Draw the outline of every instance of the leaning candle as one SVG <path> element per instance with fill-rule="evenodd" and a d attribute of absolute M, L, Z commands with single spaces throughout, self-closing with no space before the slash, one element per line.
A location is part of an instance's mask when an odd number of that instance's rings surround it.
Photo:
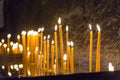
<path fill-rule="evenodd" d="M 89 72 L 92 72 L 92 46 L 93 34 L 92 27 L 89 23 L 90 33 L 90 45 L 89 49 L 90 47 L 89 52 Z"/>
<path fill-rule="evenodd" d="M 56 74 L 58 74 L 58 50 L 57 37 L 57 25 L 55 25 L 55 29 L 54 36 L 55 46 L 55 50 L 56 62 Z"/>
<path fill-rule="evenodd" d="M 60 47 L 61 59 L 61 66 L 63 72 L 63 56 L 64 52 L 63 47 L 63 40 L 62 27 L 61 22 L 61 18 L 58 19 L 59 29 L 59 34 L 60 38 L 59 36 L 60 42 Z"/>
<path fill-rule="evenodd" d="M 100 53 L 101 41 L 101 32 L 100 27 L 97 23 L 98 35 L 97 44 L 97 48 L 96 59 L 96 72 L 100 72 Z"/>

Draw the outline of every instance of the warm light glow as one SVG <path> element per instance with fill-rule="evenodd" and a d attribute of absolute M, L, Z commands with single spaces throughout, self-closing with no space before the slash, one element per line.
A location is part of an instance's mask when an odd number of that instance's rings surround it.
<path fill-rule="evenodd" d="M 92 27 L 90 23 L 89 25 L 89 29 L 92 30 Z"/>
<path fill-rule="evenodd" d="M 14 66 L 14 69 L 17 69 L 18 67 L 18 65 L 16 63 Z"/>
<path fill-rule="evenodd" d="M 41 32 L 45 31 L 44 30 L 44 27 L 42 27 Z"/>
<path fill-rule="evenodd" d="M 38 28 L 38 32 L 41 32 L 41 28 Z"/>
<path fill-rule="evenodd" d="M 13 46 L 13 42 L 11 40 L 10 45 Z"/>
<path fill-rule="evenodd" d="M 74 45 L 73 41 L 71 41 L 71 47 L 75 46 Z"/>
<path fill-rule="evenodd" d="M 12 76 L 11 72 L 8 72 L 8 75 L 11 76 Z"/>
<path fill-rule="evenodd" d="M 19 64 L 19 68 L 23 68 L 23 64 Z"/>
<path fill-rule="evenodd" d="M 5 49 L 7 46 L 7 44 L 2 45 L 4 46 Z"/>
<path fill-rule="evenodd" d="M 19 71 L 19 68 L 16 68 L 16 71 Z"/>
<path fill-rule="evenodd" d="M 1 40 L 3 44 L 5 41 L 4 39 Z"/>
<path fill-rule="evenodd" d="M 58 20 L 58 24 L 61 24 L 61 18 L 59 16 Z"/>
<path fill-rule="evenodd" d="M 20 39 L 20 35 L 17 35 L 17 39 Z"/>
<path fill-rule="evenodd" d="M 111 62 L 110 61 L 108 67 L 109 71 L 114 71 L 114 68 Z"/>
<path fill-rule="evenodd" d="M 38 34 L 38 32 L 34 31 L 33 34 L 35 36 L 39 35 Z"/>
<path fill-rule="evenodd" d="M 10 48 L 7 48 L 7 52 L 11 51 L 10 50 Z"/>
<path fill-rule="evenodd" d="M 28 73 L 29 77 L 31 74 L 31 72 L 29 70 Z"/>
<path fill-rule="evenodd" d="M 51 44 L 53 45 L 54 44 L 54 40 L 52 40 Z"/>
<path fill-rule="evenodd" d="M 36 53 L 38 51 L 38 47 L 36 47 L 35 49 Z"/>
<path fill-rule="evenodd" d="M 50 35 L 48 35 L 47 39 L 50 39 Z"/>
<path fill-rule="evenodd" d="M 22 33 L 22 35 L 26 35 L 26 31 L 22 31 L 21 35 Z"/>
<path fill-rule="evenodd" d="M 70 46 L 72 44 L 69 42 L 67 42 L 67 45 Z"/>
<path fill-rule="evenodd" d="M 5 67 L 6 66 L 2 65 L 2 69 L 5 69 Z"/>
<path fill-rule="evenodd" d="M 11 36 L 11 34 L 8 34 L 7 37 L 10 38 Z"/>
<path fill-rule="evenodd" d="M 46 36 L 44 36 L 44 40 L 46 40 Z"/>
<path fill-rule="evenodd" d="M 68 24 L 66 27 L 66 32 L 68 32 Z"/>
<path fill-rule="evenodd" d="M 30 54 L 30 50 L 27 54 L 29 57 L 31 53 Z"/>
<path fill-rule="evenodd" d="M 23 48 L 22 44 L 19 44 L 20 53 L 21 52 L 23 52 Z"/>
<path fill-rule="evenodd" d="M 97 27 L 98 32 L 102 31 L 101 30 L 99 25 L 98 24 L 96 25 Z"/>
<path fill-rule="evenodd" d="M 14 69 L 13 65 L 11 65 L 10 68 L 13 69 Z"/>
<path fill-rule="evenodd" d="M 1 41 L 0 43 L 0 47 L 2 45 Z"/>
<path fill-rule="evenodd" d="M 63 58 L 65 62 L 66 60 L 67 62 L 67 54 L 64 54 Z"/>
<path fill-rule="evenodd" d="M 57 31 L 57 25 L 55 25 L 55 31 Z"/>

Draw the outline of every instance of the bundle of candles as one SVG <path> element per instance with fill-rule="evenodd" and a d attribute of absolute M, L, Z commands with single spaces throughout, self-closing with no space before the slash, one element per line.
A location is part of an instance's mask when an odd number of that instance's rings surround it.
<path fill-rule="evenodd" d="M 65 41 L 66 45 L 66 50 L 64 50 L 63 39 L 63 35 L 61 22 L 61 18 L 58 19 L 59 27 L 56 26 L 58 25 L 55 25 L 54 38 L 52 38 L 53 40 L 50 39 L 50 35 L 45 36 L 44 33 L 44 28 L 39 28 L 38 31 L 32 30 L 27 31 L 29 32 L 23 31 L 22 30 L 21 36 L 19 34 L 17 37 L 17 43 L 15 43 L 11 42 L 10 37 L 11 39 L 11 34 L 8 34 L 7 39 L 7 44 L 4 43 L 4 39 L 2 39 L 2 42 L 0 44 L 0 53 L 17 54 L 23 54 L 23 75 L 26 76 L 41 76 L 50 75 L 63 74 L 74 73 L 74 46 L 73 41 L 69 41 L 68 25 L 67 27 L 66 25 L 66 39 Z M 60 30 L 58 31 L 57 32 L 57 27 Z M 59 44 L 58 45 L 58 40 L 61 43 Z M 20 36 L 21 38 L 21 40 L 20 40 Z M 51 41 L 51 45 L 50 43 Z M 23 44 L 20 44 L 21 43 Z"/>

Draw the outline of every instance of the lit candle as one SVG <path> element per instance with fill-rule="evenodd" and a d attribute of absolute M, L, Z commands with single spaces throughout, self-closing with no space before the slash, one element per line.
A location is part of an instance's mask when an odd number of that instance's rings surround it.
<path fill-rule="evenodd" d="M 110 71 L 114 71 L 114 68 L 111 62 L 109 62 L 108 69 Z"/>
<path fill-rule="evenodd" d="M 70 54 L 70 46 L 71 44 L 68 40 L 67 45 L 67 73 L 71 72 L 69 71 L 71 62 L 70 61 L 70 57 L 71 59 Z"/>
<path fill-rule="evenodd" d="M 90 45 L 89 49 L 90 47 L 89 52 L 89 72 L 92 72 L 92 46 L 93 34 L 92 27 L 89 23 L 90 33 Z"/>
<path fill-rule="evenodd" d="M 61 67 L 63 71 L 63 56 L 64 52 L 63 47 L 63 40 L 62 27 L 61 22 L 61 18 L 58 19 L 59 26 L 59 30 L 60 42 L 60 47 L 61 59 Z"/>
<path fill-rule="evenodd" d="M 28 51 L 27 56 L 27 64 L 26 62 L 27 66 L 27 74 L 29 77 L 29 74 L 28 74 L 30 70 L 30 53 L 31 55 L 30 51 Z"/>
<path fill-rule="evenodd" d="M 57 25 L 55 25 L 55 29 L 54 36 L 55 46 L 55 50 L 56 62 L 56 72 L 58 75 L 58 49 L 57 36 Z"/>
<path fill-rule="evenodd" d="M 25 77 L 27 73 L 27 69 L 26 66 L 27 68 L 26 63 L 26 55 L 27 57 L 26 53 L 27 55 L 26 50 L 26 31 L 22 31 L 21 35 L 22 33 L 22 38 L 23 50 L 23 62 L 24 70 L 23 68 L 24 72 L 23 76 L 24 74 L 24 78 Z"/>
<path fill-rule="evenodd" d="M 46 68 L 46 36 L 44 36 L 44 64 L 43 67 L 45 71 Z M 44 71 L 44 73 L 45 73 L 45 72 Z"/>
<path fill-rule="evenodd" d="M 54 47 L 55 49 L 54 44 L 54 40 L 52 40 L 51 47 L 52 60 L 51 59 L 52 64 L 51 62 L 52 66 L 52 73 L 54 73 Z"/>
<path fill-rule="evenodd" d="M 3 39 L 1 40 L 2 44 L 2 50 L 1 51 L 3 55 L 4 52 L 4 44 L 5 40 Z"/>
<path fill-rule="evenodd" d="M 19 45 L 20 43 L 20 35 L 17 35 L 17 39 Z"/>
<path fill-rule="evenodd" d="M 71 53 L 70 51 L 71 55 L 70 53 L 71 59 L 71 63 L 70 61 L 71 65 L 71 69 L 70 67 L 71 70 L 71 73 L 74 73 L 74 45 L 72 41 L 71 42 Z"/>
<path fill-rule="evenodd" d="M 7 47 L 10 48 L 10 42 L 11 34 L 8 34 L 7 37 Z"/>
<path fill-rule="evenodd" d="M 49 53 L 50 43 L 49 38 L 50 40 L 50 35 L 48 35 L 47 40 L 47 70 L 49 70 Z"/>
<path fill-rule="evenodd" d="M 6 52 L 7 44 L 2 45 L 4 46 L 4 52 L 6 55 Z"/>
<path fill-rule="evenodd" d="M 98 35 L 97 44 L 97 48 L 96 59 L 96 72 L 100 72 L 100 53 L 101 41 L 101 32 L 100 27 L 97 23 Z"/>
<path fill-rule="evenodd" d="M 67 61 L 67 54 L 64 54 L 63 59 L 64 60 L 63 67 L 63 71 L 64 69 L 63 74 L 65 74 L 67 73 L 67 63 L 66 65 Z"/>

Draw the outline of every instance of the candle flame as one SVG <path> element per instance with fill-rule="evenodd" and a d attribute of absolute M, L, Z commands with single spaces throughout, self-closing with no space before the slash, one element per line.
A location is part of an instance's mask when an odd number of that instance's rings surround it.
<path fill-rule="evenodd" d="M 58 24 L 61 24 L 61 18 L 59 16 L 58 20 Z"/>
<path fill-rule="evenodd" d="M 10 67 L 12 70 L 14 68 L 12 64 Z"/>
<path fill-rule="evenodd" d="M 20 35 L 17 35 L 17 39 L 20 39 Z"/>
<path fill-rule="evenodd" d="M 11 72 L 8 72 L 8 75 L 11 76 L 12 76 Z"/>
<path fill-rule="evenodd" d="M 8 34 L 7 37 L 10 38 L 11 36 L 11 34 Z"/>
<path fill-rule="evenodd" d="M 64 54 L 63 59 L 65 62 L 67 59 L 67 54 Z"/>
<path fill-rule="evenodd" d="M 13 44 L 12 40 L 10 43 L 11 47 Z"/>
<path fill-rule="evenodd" d="M 26 54 L 29 56 L 30 56 L 31 52 L 30 51 Z"/>
<path fill-rule="evenodd" d="M 41 32 L 45 31 L 44 30 L 44 27 L 42 27 Z"/>
<path fill-rule="evenodd" d="M 22 33 L 22 35 L 26 35 L 26 31 L 22 31 L 21 35 Z"/>
<path fill-rule="evenodd" d="M 31 72 L 29 70 L 28 73 L 29 77 L 31 74 Z"/>
<path fill-rule="evenodd" d="M 51 44 L 53 45 L 54 44 L 54 40 L 52 40 Z"/>
<path fill-rule="evenodd" d="M 10 50 L 10 48 L 7 48 L 7 52 L 11 51 Z"/>
<path fill-rule="evenodd" d="M 66 27 L 66 32 L 68 32 L 68 24 Z"/>
<path fill-rule="evenodd" d="M 89 29 L 92 30 L 92 27 L 90 23 L 89 25 Z"/>
<path fill-rule="evenodd" d="M 6 66 L 2 65 L 2 69 L 5 69 L 5 67 Z"/>
<path fill-rule="evenodd" d="M 67 42 L 67 44 L 69 47 L 71 43 L 69 42 Z"/>
<path fill-rule="evenodd" d="M 6 48 L 7 46 L 7 44 L 2 45 Z"/>
<path fill-rule="evenodd" d="M 14 69 L 17 69 L 18 67 L 18 65 L 16 63 L 14 66 Z"/>
<path fill-rule="evenodd" d="M 101 30 L 99 25 L 97 23 L 96 27 L 97 25 L 97 29 L 100 33 Z"/>
<path fill-rule="evenodd" d="M 110 61 L 108 67 L 109 71 L 114 71 L 114 68 L 111 62 Z"/>
<path fill-rule="evenodd" d="M 75 46 L 74 45 L 73 41 L 71 41 L 71 47 Z"/>
<path fill-rule="evenodd" d="M 5 41 L 4 39 L 1 40 L 3 44 Z"/>
<path fill-rule="evenodd" d="M 19 68 L 23 68 L 23 64 L 19 64 Z"/>
<path fill-rule="evenodd" d="M 44 36 L 44 40 L 46 40 L 46 36 Z"/>
<path fill-rule="evenodd" d="M 50 39 L 50 35 L 48 35 L 47 39 Z"/>
<path fill-rule="evenodd" d="M 55 31 L 57 31 L 57 25 L 55 25 Z"/>
<path fill-rule="evenodd" d="M 38 32 L 41 32 L 41 28 L 38 28 Z"/>

